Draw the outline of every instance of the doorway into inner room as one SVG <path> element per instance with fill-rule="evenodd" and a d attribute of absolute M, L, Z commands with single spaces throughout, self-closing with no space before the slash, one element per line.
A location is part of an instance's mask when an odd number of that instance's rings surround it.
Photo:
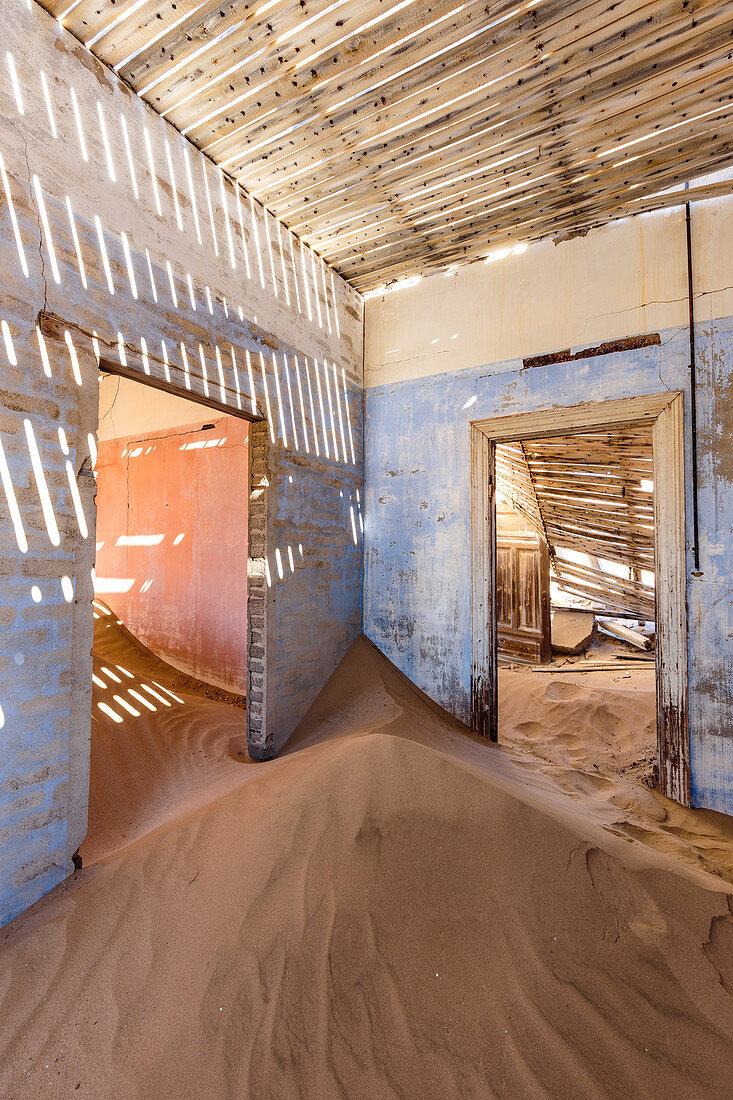
<path fill-rule="evenodd" d="M 689 804 L 689 737 L 688 733 L 682 396 L 664 395 L 590 404 L 477 422 L 472 425 L 472 726 L 492 740 L 541 742 L 548 737 L 547 712 L 554 706 L 572 726 L 589 690 L 588 678 L 611 674 L 616 696 L 622 681 L 647 680 L 650 744 L 643 751 L 655 759 L 661 791 L 681 802 Z M 621 739 L 613 743 L 620 726 L 607 716 L 609 749 L 622 760 Z M 631 756 L 637 747 L 631 738 L 626 745 Z M 655 717 L 656 745 L 650 740 Z M 530 713 L 534 695 L 538 713 Z"/>
<path fill-rule="evenodd" d="M 247 638 L 248 422 L 126 378 L 106 374 L 101 379 L 97 464 L 97 537 L 94 593 L 105 602 L 138 640 L 178 670 L 234 694 L 245 695 Z"/>
<path fill-rule="evenodd" d="M 653 786 L 656 766 L 654 495 L 652 425 L 642 424 L 496 444 L 496 596 L 498 691 L 498 736 L 504 745 L 540 756 L 559 766 L 618 777 L 628 775 Z"/>
<path fill-rule="evenodd" d="M 79 852 L 84 863 L 94 862 L 182 811 L 185 806 L 242 779 L 237 765 L 247 762 L 248 538 L 250 497 L 249 454 L 250 422 L 213 402 L 203 403 L 125 376 L 102 371 L 99 382 L 99 422 L 94 469 L 96 480 L 96 536 L 91 749 L 88 832 Z"/>

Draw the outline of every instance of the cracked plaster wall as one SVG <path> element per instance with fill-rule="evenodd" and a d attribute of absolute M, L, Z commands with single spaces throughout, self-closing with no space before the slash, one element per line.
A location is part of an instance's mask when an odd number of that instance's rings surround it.
<path fill-rule="evenodd" d="M 694 804 L 733 813 L 733 309 L 733 198 L 693 206 L 692 231 L 696 327 L 700 576 L 693 576 L 689 345 L 684 209 L 626 219 L 557 246 L 548 240 L 500 263 L 470 265 L 450 278 L 434 275 L 416 286 L 367 302 L 365 370 L 366 392 L 365 443 L 366 502 L 364 632 L 424 691 L 463 721 L 470 719 L 469 422 L 499 415 L 676 390 L 684 392 L 686 437 L 687 580 L 692 792 Z M 650 332 L 660 333 L 661 345 L 527 369 L 522 359 L 568 348 L 572 351 Z"/>
<path fill-rule="evenodd" d="M 139 373 L 170 381 L 182 395 L 212 395 L 262 418 L 250 427 L 258 455 L 249 484 L 229 488 L 259 502 L 256 533 L 250 522 L 249 600 L 260 599 L 258 614 L 250 617 L 248 726 L 250 745 L 264 757 L 282 746 L 361 627 L 362 355 L 362 305 L 360 297 L 244 194 L 238 194 L 211 164 L 35 4 L 0 0 L 4 37 L 0 60 L 0 445 L 0 573 L 3 583 L 0 618 L 0 925 L 62 880 L 86 831 L 91 701 L 92 581 L 95 515 L 92 467 L 98 412 L 97 351 Z"/>

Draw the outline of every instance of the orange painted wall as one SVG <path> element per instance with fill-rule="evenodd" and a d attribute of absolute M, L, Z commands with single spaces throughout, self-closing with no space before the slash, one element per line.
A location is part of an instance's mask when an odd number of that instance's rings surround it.
<path fill-rule="evenodd" d="M 97 466 L 97 518 L 96 591 L 141 642 L 177 667 L 201 679 L 243 694 L 245 690 L 247 567 L 248 471 L 248 424 L 239 418 L 225 417 L 149 434 L 145 437 L 100 441 Z M 202 423 L 214 424 L 202 431 Z"/>

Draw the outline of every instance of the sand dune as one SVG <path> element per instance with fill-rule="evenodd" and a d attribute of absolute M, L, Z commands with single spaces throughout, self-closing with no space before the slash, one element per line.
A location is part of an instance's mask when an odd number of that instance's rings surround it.
<path fill-rule="evenodd" d="M 0 1094 L 9 1097 L 313 1097 L 723 1097 L 733 1094 L 733 904 L 729 862 L 733 846 L 726 819 L 684 812 L 645 789 L 653 804 L 615 805 L 609 791 L 634 782 L 610 768 L 598 771 L 479 743 L 424 698 L 363 638 L 352 648 L 279 760 L 255 767 L 237 759 L 231 743 L 241 712 L 225 717 L 221 702 L 179 692 L 160 667 L 130 667 L 138 678 L 151 675 L 185 700 L 174 717 L 146 722 L 154 750 L 137 741 L 129 754 L 107 736 L 94 768 L 95 810 L 88 850 L 106 853 L 5 930 L 0 954 Z M 148 831 L 131 841 L 114 809 L 120 768 L 129 811 L 146 818 Z M 562 734 L 563 708 L 554 711 L 548 741 Z M 166 798 L 145 810 L 160 783 Z"/>
<path fill-rule="evenodd" d="M 733 819 L 704 809 L 691 812 L 662 797 L 655 788 L 656 762 L 655 676 L 653 668 L 642 668 L 615 672 L 589 673 L 574 670 L 554 677 L 530 672 L 501 670 L 499 691 L 501 743 L 540 764 L 542 771 L 573 798 L 590 795 L 596 816 L 607 806 L 607 827 L 669 854 L 692 867 L 702 868 L 733 882 Z"/>
<path fill-rule="evenodd" d="M 181 812 L 192 797 L 196 806 L 240 781 L 241 769 L 237 763 L 247 759 L 245 710 L 231 704 L 235 697 L 197 681 L 164 662 L 132 636 L 101 601 L 96 601 L 99 617 L 95 622 L 89 828 L 81 853 L 84 863 L 94 862 Z M 116 719 L 100 708 L 100 703 L 110 708 Z"/>
<path fill-rule="evenodd" d="M 528 748 L 534 753 L 564 764 L 581 766 L 591 760 L 605 769 L 620 775 L 632 767 L 638 773 L 646 762 L 646 774 L 649 778 L 656 755 L 655 674 L 653 666 L 629 670 L 592 672 L 572 671 L 551 675 L 529 671 L 500 670 L 500 717 L 503 743 L 520 748 Z"/>

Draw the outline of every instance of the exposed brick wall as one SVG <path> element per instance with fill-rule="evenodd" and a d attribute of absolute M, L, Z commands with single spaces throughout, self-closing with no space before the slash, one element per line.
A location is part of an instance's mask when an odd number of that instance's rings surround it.
<path fill-rule="evenodd" d="M 140 374 L 170 379 L 187 396 L 208 393 L 270 423 L 253 425 L 252 440 L 267 439 L 263 535 L 250 565 L 252 630 L 261 629 L 248 674 L 253 699 L 251 742 L 266 755 L 284 743 L 361 625 L 361 536 L 354 542 L 349 508 L 360 507 L 362 483 L 362 309 L 359 297 L 227 180 L 40 9 L 0 0 L 5 49 L 0 60 L 0 268 L 3 273 L 0 307 L 0 441 L 3 447 L 0 529 L 3 597 L 0 603 L 0 707 L 0 924 L 61 880 L 86 827 L 90 717 L 91 576 L 94 559 L 94 487 L 89 465 L 97 418 L 97 354 L 123 360 Z M 105 119 L 112 162 L 108 163 L 100 117 Z M 53 122 L 44 95 L 41 71 L 47 79 Z M 73 86 L 83 135 L 83 150 L 71 90 Z M 37 446 L 40 474 L 31 462 Z M 253 706 L 262 694 L 259 719 Z"/>
<path fill-rule="evenodd" d="M 252 424 L 250 431 L 249 477 L 249 523 L 248 528 L 249 550 L 248 601 L 247 731 L 249 753 L 256 760 L 270 759 L 275 753 L 273 733 L 267 722 L 266 687 L 268 668 L 268 639 L 271 633 L 268 628 L 272 615 L 273 596 L 268 555 L 268 535 L 271 505 L 269 489 L 271 475 L 270 460 L 270 437 L 267 424 L 261 422 Z"/>

